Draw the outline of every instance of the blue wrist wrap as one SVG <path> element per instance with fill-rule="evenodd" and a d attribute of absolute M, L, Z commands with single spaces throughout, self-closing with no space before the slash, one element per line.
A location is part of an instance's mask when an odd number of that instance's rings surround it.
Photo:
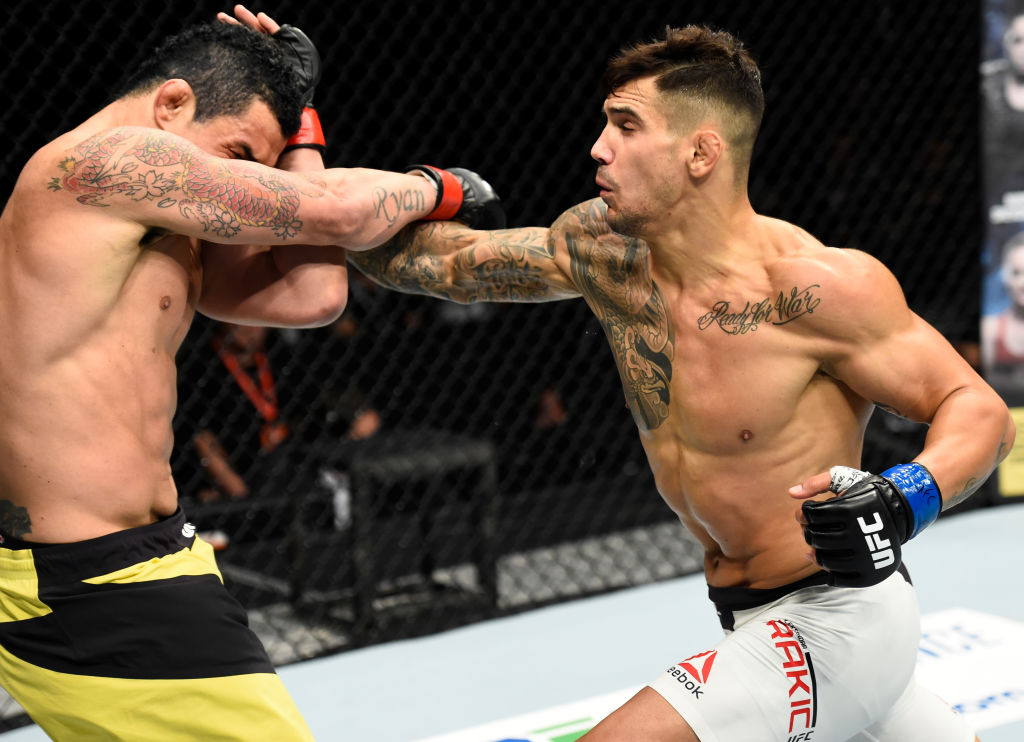
<path fill-rule="evenodd" d="M 909 541 L 938 517 L 942 504 L 941 494 L 930 473 L 925 467 L 917 463 L 910 463 L 895 466 L 881 473 L 881 476 L 891 481 L 905 498 L 910 509 L 913 520 L 913 526 L 907 538 Z"/>

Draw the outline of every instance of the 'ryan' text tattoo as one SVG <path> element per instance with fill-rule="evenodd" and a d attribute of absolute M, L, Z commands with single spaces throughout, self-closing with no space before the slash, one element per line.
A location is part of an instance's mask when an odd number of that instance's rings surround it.
<path fill-rule="evenodd" d="M 728 334 L 740 335 L 757 330 L 760 325 L 766 322 L 775 325 L 784 325 L 805 315 L 813 313 L 821 301 L 815 292 L 820 286 L 816 283 L 804 288 L 794 287 L 787 293 L 781 290 L 774 301 L 769 297 L 754 303 L 747 301 L 742 309 L 732 309 L 729 301 L 724 300 L 716 302 L 711 310 L 697 319 L 698 329 L 704 330 L 713 325 L 717 325 Z"/>
<path fill-rule="evenodd" d="M 31 521 L 26 508 L 18 506 L 7 500 L 0 500 L 0 533 L 11 537 L 18 538 L 31 532 Z"/>
<path fill-rule="evenodd" d="M 396 191 L 391 191 L 378 187 L 373 192 L 375 216 L 386 220 L 389 226 L 394 224 L 400 219 L 403 212 L 418 211 L 424 210 L 426 206 L 425 200 L 422 193 L 411 189 Z"/>
<path fill-rule="evenodd" d="M 269 228 L 280 239 L 294 238 L 303 229 L 303 222 L 296 216 L 300 200 L 300 190 L 272 170 L 254 167 L 239 161 L 228 162 L 205 156 L 193 145 L 155 132 L 144 137 L 126 130 L 114 130 L 91 137 L 79 144 L 59 165 L 60 175 L 51 179 L 48 187 L 56 192 L 62 190 L 76 195 L 79 203 L 107 208 L 121 198 L 137 201 L 153 201 L 162 209 L 177 208 L 184 217 L 197 223 L 203 232 L 226 238 L 234 237 L 245 227 Z M 316 191 L 316 183 L 310 182 L 311 191 Z"/>

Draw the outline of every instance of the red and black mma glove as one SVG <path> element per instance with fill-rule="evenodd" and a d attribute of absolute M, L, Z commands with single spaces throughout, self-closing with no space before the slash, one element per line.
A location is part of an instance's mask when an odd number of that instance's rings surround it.
<path fill-rule="evenodd" d="M 500 200 L 491 185 L 475 172 L 461 168 L 443 169 L 428 165 L 415 164 L 407 167 L 405 171 L 421 173 L 435 184 L 437 193 L 434 209 L 423 219 L 428 220 L 454 220 L 462 222 L 473 229 L 484 230 L 504 229 L 506 225 L 506 216 Z"/>
<path fill-rule="evenodd" d="M 866 587 L 879 583 L 897 571 L 901 563 L 901 546 L 934 521 L 941 510 L 942 498 L 930 472 L 917 462 L 893 467 L 877 475 L 866 475 L 836 497 L 825 501 L 807 501 L 802 506 L 805 540 L 815 550 L 816 560 L 829 574 L 829 584 L 846 587 Z"/>
<path fill-rule="evenodd" d="M 322 154 L 326 151 L 325 139 L 318 115 L 313 105 L 313 95 L 322 73 L 321 58 L 314 44 L 303 31 L 286 23 L 271 37 L 281 43 L 286 56 L 297 75 L 303 90 L 303 110 L 299 130 L 287 140 L 284 151 L 299 148 L 315 148 Z"/>

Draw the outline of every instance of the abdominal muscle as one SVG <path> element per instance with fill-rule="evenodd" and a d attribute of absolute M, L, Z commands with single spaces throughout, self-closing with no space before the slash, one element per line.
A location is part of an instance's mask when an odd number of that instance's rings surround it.
<path fill-rule="evenodd" d="M 79 541 L 146 524 L 175 513 L 178 495 L 171 476 L 172 424 L 177 392 L 174 356 L 194 315 L 196 273 L 184 238 L 169 238 L 140 253 L 124 250 L 106 271 L 94 270 L 91 264 L 75 273 L 47 272 L 40 277 L 24 269 L 10 250 L 3 252 L 19 281 L 8 281 L 6 296 L 0 296 L 0 326 L 5 348 L 0 359 L 0 533 L 29 541 L 57 543 Z"/>
<path fill-rule="evenodd" d="M 5 533 L 33 542 L 73 542 L 147 524 L 175 512 L 178 496 L 171 476 L 169 462 L 172 443 L 171 423 L 176 393 L 173 359 L 165 352 L 149 353 L 149 358 L 123 358 L 97 363 L 64 363 L 39 377 L 15 379 L 13 392 L 0 405 L 0 499 L 10 503 L 12 520 L 0 523 Z"/>
<path fill-rule="evenodd" d="M 798 414 L 777 430 L 753 425 L 733 430 L 725 421 L 703 429 L 718 431 L 697 441 L 691 440 L 670 420 L 655 430 L 640 433 L 660 494 L 705 549 L 705 575 L 710 586 L 740 586 L 763 589 L 781 586 L 808 576 L 821 569 L 811 560 L 797 517 L 801 502 L 790 497 L 787 490 L 794 485 L 837 464 L 859 466 L 863 429 L 871 407 L 865 403 L 836 414 L 835 388 L 827 391 L 831 415 L 819 414 L 820 406 L 807 398 L 798 408 Z"/>

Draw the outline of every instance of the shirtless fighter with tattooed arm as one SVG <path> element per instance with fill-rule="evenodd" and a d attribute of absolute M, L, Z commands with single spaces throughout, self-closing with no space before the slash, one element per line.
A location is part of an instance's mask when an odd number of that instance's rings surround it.
<path fill-rule="evenodd" d="M 488 191 L 471 173 L 432 172 L 431 177 L 368 170 L 322 168 L 323 134 L 309 105 L 320 61 L 306 35 L 238 7 L 238 21 L 191 28 L 155 50 L 115 101 L 35 153 L 25 166 L 0 218 L 0 611 L 0 682 L 46 732 L 58 740 L 306 740 L 313 739 L 239 606 L 223 588 L 210 546 L 197 538 L 179 507 L 169 462 L 176 388 L 175 356 L 196 311 L 234 323 L 305 327 L 336 319 L 347 299 L 346 251 L 380 244 L 415 218 L 468 218 L 479 205 L 463 183 Z"/>
<path fill-rule="evenodd" d="M 759 70 L 741 43 L 727 33 L 691 27 L 667 30 L 664 38 L 623 51 L 605 74 L 605 128 L 592 149 L 601 197 L 567 210 L 549 229 L 529 228 L 485 232 L 445 223 L 414 226 L 380 249 L 351 255 L 349 260 L 387 287 L 459 301 L 545 301 L 582 296 L 600 320 L 614 353 L 628 402 L 662 497 L 704 546 L 706 578 L 727 635 L 716 647 L 698 647 L 586 735 L 584 740 L 742 742 L 878 740 L 969 742 L 973 737 L 959 716 L 913 681 L 920 623 L 915 594 L 899 564 L 899 546 L 937 517 L 941 503 L 948 507 L 971 495 L 1008 451 L 1015 433 L 1004 403 L 937 332 L 910 311 L 893 274 L 864 252 L 826 247 L 797 226 L 754 213 L 747 196 L 748 168 L 764 105 Z M 901 463 L 832 497 L 856 478 L 867 421 L 876 404 L 930 425 L 926 445 L 914 462 Z"/>

